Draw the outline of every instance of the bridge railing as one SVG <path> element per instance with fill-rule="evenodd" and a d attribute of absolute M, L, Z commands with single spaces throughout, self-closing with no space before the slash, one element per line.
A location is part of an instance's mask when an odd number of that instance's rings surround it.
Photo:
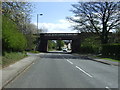
<path fill-rule="evenodd" d="M 80 34 L 78 33 L 42 33 L 39 35 L 50 36 L 76 36 Z"/>

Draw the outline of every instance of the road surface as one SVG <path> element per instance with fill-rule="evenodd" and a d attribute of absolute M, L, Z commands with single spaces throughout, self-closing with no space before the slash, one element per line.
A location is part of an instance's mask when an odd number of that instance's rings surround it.
<path fill-rule="evenodd" d="M 39 55 L 39 59 L 33 64 L 24 72 L 15 79 L 4 88 L 105 88 L 109 90 L 111 90 L 111 88 L 118 88 L 118 67 L 116 66 L 108 65 L 93 61 L 84 57 L 76 56 L 75 56 L 71 54 L 50 53 L 47 53 Z"/>

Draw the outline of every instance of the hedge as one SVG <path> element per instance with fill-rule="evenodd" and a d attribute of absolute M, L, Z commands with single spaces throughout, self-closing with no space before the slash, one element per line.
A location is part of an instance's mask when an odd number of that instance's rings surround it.
<path fill-rule="evenodd" d="M 2 41 L 3 51 L 23 51 L 25 49 L 27 45 L 27 41 L 24 35 L 18 30 L 17 26 L 13 21 L 8 18 L 4 16 L 2 18 Z"/>
<path fill-rule="evenodd" d="M 82 54 L 89 53 L 94 53 L 94 50 L 92 46 L 81 46 L 80 49 L 80 53 L 84 53 Z"/>
<path fill-rule="evenodd" d="M 110 57 L 118 59 L 120 59 L 120 44 L 105 44 L 107 45 L 102 45 L 102 55 L 106 57 Z"/>

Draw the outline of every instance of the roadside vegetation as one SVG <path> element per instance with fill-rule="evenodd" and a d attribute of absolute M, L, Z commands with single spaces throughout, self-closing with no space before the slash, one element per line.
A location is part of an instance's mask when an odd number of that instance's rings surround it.
<path fill-rule="evenodd" d="M 5 54 L 2 58 L 2 66 L 3 68 L 18 61 L 21 59 L 22 59 L 27 56 L 26 53 L 27 52 L 8 52 L 10 53 L 6 52 L 3 54 Z"/>
<path fill-rule="evenodd" d="M 58 51 L 62 50 L 62 47 L 64 47 L 65 43 L 63 40 L 48 40 L 48 51 Z"/>
<path fill-rule="evenodd" d="M 38 38 L 33 35 L 37 33 L 37 27 L 34 25 L 30 23 L 30 14 L 32 11 L 33 6 L 31 6 L 31 4 L 27 2 L 3 2 L 2 5 L 2 11 L 1 9 L 2 13 L 2 63 L 3 67 L 4 67 L 16 62 L 21 59 L 27 56 L 26 52 L 29 51 L 33 51 L 35 48 L 36 42 L 36 38 Z M 41 31 L 40 29 L 39 31 Z"/>
<path fill-rule="evenodd" d="M 25 50 L 25 49 L 27 45 L 27 41 L 24 35 L 17 29 L 17 25 L 11 20 L 8 18 L 4 16 L 2 18 L 3 22 L 2 20 L 2 27 L 3 33 L 2 31 L 3 37 L 2 36 L 3 48 L 3 54 L 4 56 L 4 52 L 6 51 L 10 52 L 9 51 L 11 52 L 12 51 L 21 51 Z"/>
<path fill-rule="evenodd" d="M 120 60 L 108 58 L 102 58 L 100 59 L 108 60 L 116 62 L 120 62 Z"/>
<path fill-rule="evenodd" d="M 30 50 L 32 51 L 27 51 L 30 53 L 41 53 L 38 51 Z"/>
<path fill-rule="evenodd" d="M 48 40 L 48 51 L 51 51 L 56 50 L 56 42 L 52 40 Z"/>
<path fill-rule="evenodd" d="M 73 29 L 76 30 L 81 33 L 87 33 L 81 42 L 81 48 L 79 51 L 80 54 L 95 54 L 101 56 L 101 58 L 109 58 L 120 60 L 120 21 L 120 11 L 119 13 L 120 7 L 120 2 L 112 2 L 108 1 L 110 2 L 79 2 L 75 4 L 72 4 L 73 7 L 71 11 L 71 12 L 75 15 L 71 17 L 67 17 L 67 21 L 68 19 L 71 23 L 75 23 L 73 25 Z M 108 59 L 110 60 L 112 59 Z"/>
<path fill-rule="evenodd" d="M 57 40 L 56 47 L 57 50 L 62 50 L 62 48 L 64 45 L 65 44 L 63 40 Z"/>
<path fill-rule="evenodd" d="M 3 50 L 2 55 L 3 53 L 2 62 L 2 66 L 4 67 L 9 65 L 10 64 L 14 63 L 19 60 L 25 57 L 26 56 L 28 56 L 24 53 L 23 52 L 27 46 L 27 41 L 25 37 L 18 29 L 16 24 L 11 20 L 7 17 L 3 16 L 2 19 L 3 20 L 2 23 L 2 31 L 3 29 L 2 35 L 3 33 L 2 42 L 2 46 Z"/>

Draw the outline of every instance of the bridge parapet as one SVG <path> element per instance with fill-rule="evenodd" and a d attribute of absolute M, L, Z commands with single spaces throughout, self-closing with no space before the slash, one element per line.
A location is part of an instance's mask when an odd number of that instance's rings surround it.
<path fill-rule="evenodd" d="M 75 36 L 80 34 L 78 33 L 42 33 L 39 35 L 50 36 Z"/>
<path fill-rule="evenodd" d="M 60 40 L 58 39 L 63 40 L 70 40 L 77 39 L 78 38 L 80 34 L 78 33 L 41 33 L 40 36 L 42 38 L 50 40 Z"/>

